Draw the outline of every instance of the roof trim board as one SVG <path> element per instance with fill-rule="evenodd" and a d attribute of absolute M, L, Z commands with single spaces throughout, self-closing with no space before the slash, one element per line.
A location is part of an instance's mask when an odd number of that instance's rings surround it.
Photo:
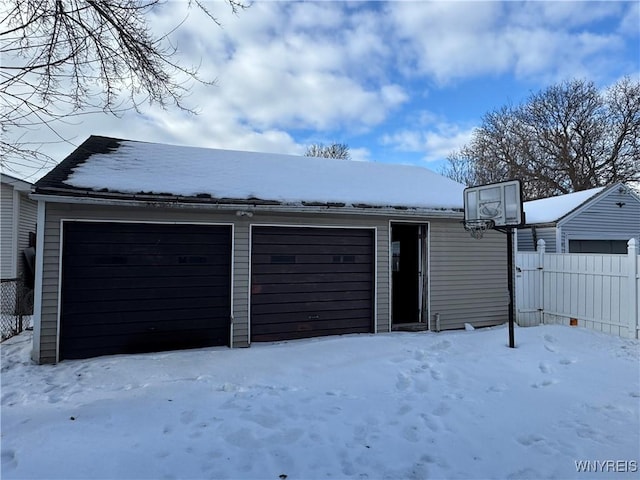
<path fill-rule="evenodd" d="M 293 213 L 353 214 L 377 216 L 407 217 L 414 218 L 432 217 L 462 220 L 464 215 L 462 209 L 450 209 L 400 208 L 357 205 L 358 206 L 319 205 L 305 204 L 255 203 L 245 202 L 227 203 L 220 201 L 206 203 L 191 201 L 183 201 L 177 198 L 171 201 L 164 197 L 161 201 L 150 198 L 112 198 L 77 195 L 56 195 L 35 193 L 30 196 L 33 200 L 51 203 L 55 203 L 141 207 L 149 206 L 153 207 L 203 209 L 213 209 L 225 211 L 235 210 L 239 212 L 270 212 Z"/>

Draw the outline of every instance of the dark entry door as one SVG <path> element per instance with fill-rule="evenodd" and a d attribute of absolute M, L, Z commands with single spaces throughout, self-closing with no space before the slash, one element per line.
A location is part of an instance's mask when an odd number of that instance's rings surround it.
<path fill-rule="evenodd" d="M 410 224 L 392 224 L 392 320 L 393 324 L 419 322 L 419 308 L 420 304 L 419 295 L 419 281 L 420 255 L 419 251 L 420 239 L 420 225 Z"/>
<path fill-rule="evenodd" d="M 147 352 L 228 344 L 230 323 L 231 253 L 231 227 L 205 225 L 65 222 L 62 258 L 62 292 L 60 344 L 61 359 L 82 358 L 108 354 Z"/>
<path fill-rule="evenodd" d="M 338 334 L 371 332 L 373 328 L 374 248 L 373 231 L 369 229 L 350 229 L 295 227 L 254 227 L 252 237 L 251 341 L 269 341 Z"/>

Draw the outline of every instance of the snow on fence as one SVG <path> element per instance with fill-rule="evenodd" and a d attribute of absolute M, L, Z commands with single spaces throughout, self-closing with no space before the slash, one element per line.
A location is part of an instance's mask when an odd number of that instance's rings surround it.
<path fill-rule="evenodd" d="M 637 253 L 637 240 L 631 239 L 628 243 L 628 255 L 584 254 L 546 254 L 544 240 L 538 240 L 538 252 L 518 252 L 516 258 L 516 320 L 520 326 L 529 326 L 544 323 L 556 323 L 581 326 L 628 338 L 639 338 L 640 328 L 639 318 L 640 288 L 639 276 L 640 268 L 640 258 Z"/>

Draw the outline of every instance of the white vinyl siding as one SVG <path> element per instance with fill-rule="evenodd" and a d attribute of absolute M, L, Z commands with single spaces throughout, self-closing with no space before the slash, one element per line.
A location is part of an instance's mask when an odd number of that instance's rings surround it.
<path fill-rule="evenodd" d="M 234 236 L 233 240 L 234 244 L 233 297 L 232 301 L 233 321 L 232 330 L 233 332 L 232 347 L 247 347 L 249 336 L 249 313 L 248 309 L 249 301 L 249 294 L 248 290 L 249 280 L 249 225 L 247 221 L 236 221 L 234 228 Z"/>
<path fill-rule="evenodd" d="M 460 222 L 452 221 L 431 221 L 430 228 L 431 319 L 436 314 L 440 315 L 440 329 L 453 329 L 464 328 L 464 323 L 470 323 L 476 326 L 494 325 L 508 321 L 507 253 L 506 235 L 496 231 L 487 231 L 482 239 L 475 240 L 465 231 Z"/>
<path fill-rule="evenodd" d="M 0 236 L 1 244 L 0 257 L 1 261 L 0 266 L 1 275 L 2 279 L 6 279 L 15 278 L 17 273 L 16 268 L 16 229 L 14 220 L 15 216 L 14 190 L 12 186 L 2 183 L 0 190 L 1 195 L 0 202 Z"/>
<path fill-rule="evenodd" d="M 35 234 L 36 230 L 37 216 L 37 202 L 32 200 L 25 194 L 21 194 L 20 197 L 18 225 L 18 237 L 17 241 L 18 255 L 17 267 L 19 276 L 21 275 L 24 267 L 24 262 L 22 257 L 22 253 L 29 245 L 29 234 L 31 233 Z"/>
<path fill-rule="evenodd" d="M 17 278 L 21 276 L 23 268 L 22 252 L 28 246 L 29 238 L 29 232 L 35 232 L 37 211 L 37 203 L 29 198 L 27 191 L 18 191 L 11 184 L 2 182 L 1 186 L 0 211 L 0 235 L 1 239 L 0 246 L 0 270 L 2 279 Z"/>
<path fill-rule="evenodd" d="M 559 248 L 551 248 L 547 243 L 547 253 L 568 253 L 568 246 L 569 240 L 620 240 L 626 242 L 631 238 L 640 239 L 640 202 L 629 193 L 620 192 L 614 187 L 611 191 L 599 198 L 591 205 L 563 221 L 557 222 L 561 232 Z"/>
<path fill-rule="evenodd" d="M 533 229 L 530 227 L 526 228 L 519 228 L 517 232 L 517 250 L 524 252 L 531 252 L 536 250 L 535 245 L 533 234 Z"/>

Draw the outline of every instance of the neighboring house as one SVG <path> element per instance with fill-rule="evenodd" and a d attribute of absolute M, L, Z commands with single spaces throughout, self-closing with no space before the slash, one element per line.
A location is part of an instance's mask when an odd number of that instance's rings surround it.
<path fill-rule="evenodd" d="M 35 239 L 37 203 L 28 197 L 32 184 L 2 173 L 0 188 L 0 286 L 1 313 L 10 315 L 21 314 L 30 314 L 32 310 L 33 276 L 33 243 Z M 2 338 L 8 335 L 7 325 L 3 316 L 2 329 Z"/>
<path fill-rule="evenodd" d="M 477 242 L 462 227 L 464 186 L 426 169 L 412 166 L 184 147 L 92 136 L 37 184 L 32 197 L 38 201 L 38 226 L 33 360 L 42 363 L 110 354 L 220 345 L 246 348 L 251 342 L 285 340 L 333 334 L 388 332 L 398 327 L 414 324 L 432 328 L 451 329 L 504 323 L 508 315 L 505 235 L 491 231 Z"/>
<path fill-rule="evenodd" d="M 1 249 L 0 275 L 2 280 L 22 278 L 30 270 L 24 261 L 23 251 L 31 246 L 36 230 L 36 221 L 37 203 L 28 197 L 31 190 L 32 184 L 2 173 L 0 191 L 1 195 L 0 204 L 0 211 L 1 225 L 0 229 Z"/>
<path fill-rule="evenodd" d="M 604 253 L 623 254 L 627 253 L 627 243 L 630 238 L 640 239 L 640 196 L 631 188 L 621 182 L 607 187 L 600 187 L 559 196 L 525 202 L 524 207 L 527 225 L 517 230 L 517 243 L 519 251 L 535 251 L 537 242 L 540 238 L 545 241 L 547 253 Z"/>

